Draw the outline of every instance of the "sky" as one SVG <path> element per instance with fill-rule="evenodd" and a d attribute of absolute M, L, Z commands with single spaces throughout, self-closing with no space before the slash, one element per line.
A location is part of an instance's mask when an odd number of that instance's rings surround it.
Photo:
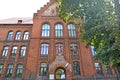
<path fill-rule="evenodd" d="M 44 6 L 46 4 L 48 4 L 46 3 L 50 1 L 48 0 L 0 0 L 0 20 L 5 19 L 16 17 L 33 17 L 33 14 L 37 12 L 37 10 L 41 10 L 39 9 Z"/>

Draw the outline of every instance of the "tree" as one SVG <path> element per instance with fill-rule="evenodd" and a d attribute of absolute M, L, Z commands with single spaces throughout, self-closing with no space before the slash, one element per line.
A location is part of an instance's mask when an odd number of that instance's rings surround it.
<path fill-rule="evenodd" d="M 105 64 L 111 64 L 115 67 L 118 67 L 120 64 L 120 4 L 119 0 L 56 0 L 56 1 L 58 4 L 57 11 L 59 16 L 66 22 L 72 19 L 75 20 L 81 19 L 82 20 L 82 24 L 79 25 L 81 33 L 80 37 L 82 41 L 84 41 L 88 44 L 85 46 L 89 47 L 90 46 L 94 46 L 97 53 L 95 57 L 96 60 L 100 60 Z"/>

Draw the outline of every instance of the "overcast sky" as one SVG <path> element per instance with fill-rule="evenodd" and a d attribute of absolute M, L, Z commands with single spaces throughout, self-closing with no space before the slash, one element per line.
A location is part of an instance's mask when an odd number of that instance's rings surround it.
<path fill-rule="evenodd" d="M 48 4 L 46 3 L 50 1 L 48 0 L 0 0 L 0 20 L 9 18 L 18 17 L 33 17 L 33 13 L 36 13 L 38 9 L 39 11 L 40 7 L 43 7 L 43 5 Z"/>

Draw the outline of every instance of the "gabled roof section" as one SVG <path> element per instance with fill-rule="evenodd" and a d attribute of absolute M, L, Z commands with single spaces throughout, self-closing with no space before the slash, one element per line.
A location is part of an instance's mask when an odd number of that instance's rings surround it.
<path fill-rule="evenodd" d="M 49 2 L 45 5 L 43 6 L 45 7 L 41 7 L 41 9 L 36 12 L 38 13 L 35 13 L 35 14 L 43 16 L 55 16 L 56 14 L 56 3 L 55 5 L 54 0 L 50 0 L 50 2 Z"/>
<path fill-rule="evenodd" d="M 26 17 L 22 18 L 10 18 L 2 20 L 0 20 L 0 24 L 33 24 L 33 19 L 30 17 Z"/>

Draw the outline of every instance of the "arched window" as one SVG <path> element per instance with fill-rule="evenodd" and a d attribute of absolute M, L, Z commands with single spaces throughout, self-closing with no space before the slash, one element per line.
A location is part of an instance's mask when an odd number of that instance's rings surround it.
<path fill-rule="evenodd" d="M 41 55 L 48 55 L 49 45 L 50 44 L 41 44 Z"/>
<path fill-rule="evenodd" d="M 16 33 L 15 40 L 20 40 L 21 32 L 20 31 Z"/>
<path fill-rule="evenodd" d="M 28 40 L 29 38 L 29 32 L 27 31 L 25 32 L 24 33 L 23 40 Z"/>
<path fill-rule="evenodd" d="M 80 66 L 79 62 L 73 62 L 74 75 L 80 75 Z"/>
<path fill-rule="evenodd" d="M 2 53 L 2 57 L 8 56 L 7 55 L 8 52 L 9 46 L 5 46 Z"/>
<path fill-rule="evenodd" d="M 43 62 L 40 64 L 40 76 L 46 76 L 47 74 L 47 63 Z"/>
<path fill-rule="evenodd" d="M 14 31 L 11 31 L 8 33 L 7 40 L 12 40 L 13 32 Z"/>
<path fill-rule="evenodd" d="M 23 69 L 23 65 L 22 64 L 18 64 L 17 66 L 16 77 L 22 77 Z"/>
<path fill-rule="evenodd" d="M 50 35 L 50 25 L 48 24 L 44 24 L 42 27 L 42 37 L 49 37 Z"/>
<path fill-rule="evenodd" d="M 77 55 L 78 53 L 78 48 L 77 44 L 73 43 L 71 45 L 70 43 L 71 53 L 73 55 Z"/>
<path fill-rule="evenodd" d="M 25 56 L 27 47 L 26 46 L 22 46 L 20 52 L 20 57 L 24 57 Z"/>
<path fill-rule="evenodd" d="M 11 77 L 12 76 L 13 68 L 13 64 L 8 64 L 7 70 L 6 73 L 6 77 Z"/>
<path fill-rule="evenodd" d="M 70 24 L 69 23 L 68 28 L 69 37 L 76 37 L 76 29 L 74 24 Z"/>
<path fill-rule="evenodd" d="M 17 46 L 13 46 L 12 50 L 11 57 L 15 57 L 17 52 L 17 48 L 19 48 Z"/>
<path fill-rule="evenodd" d="M 55 27 L 55 37 L 63 37 L 63 26 L 60 24 L 56 24 Z"/>

